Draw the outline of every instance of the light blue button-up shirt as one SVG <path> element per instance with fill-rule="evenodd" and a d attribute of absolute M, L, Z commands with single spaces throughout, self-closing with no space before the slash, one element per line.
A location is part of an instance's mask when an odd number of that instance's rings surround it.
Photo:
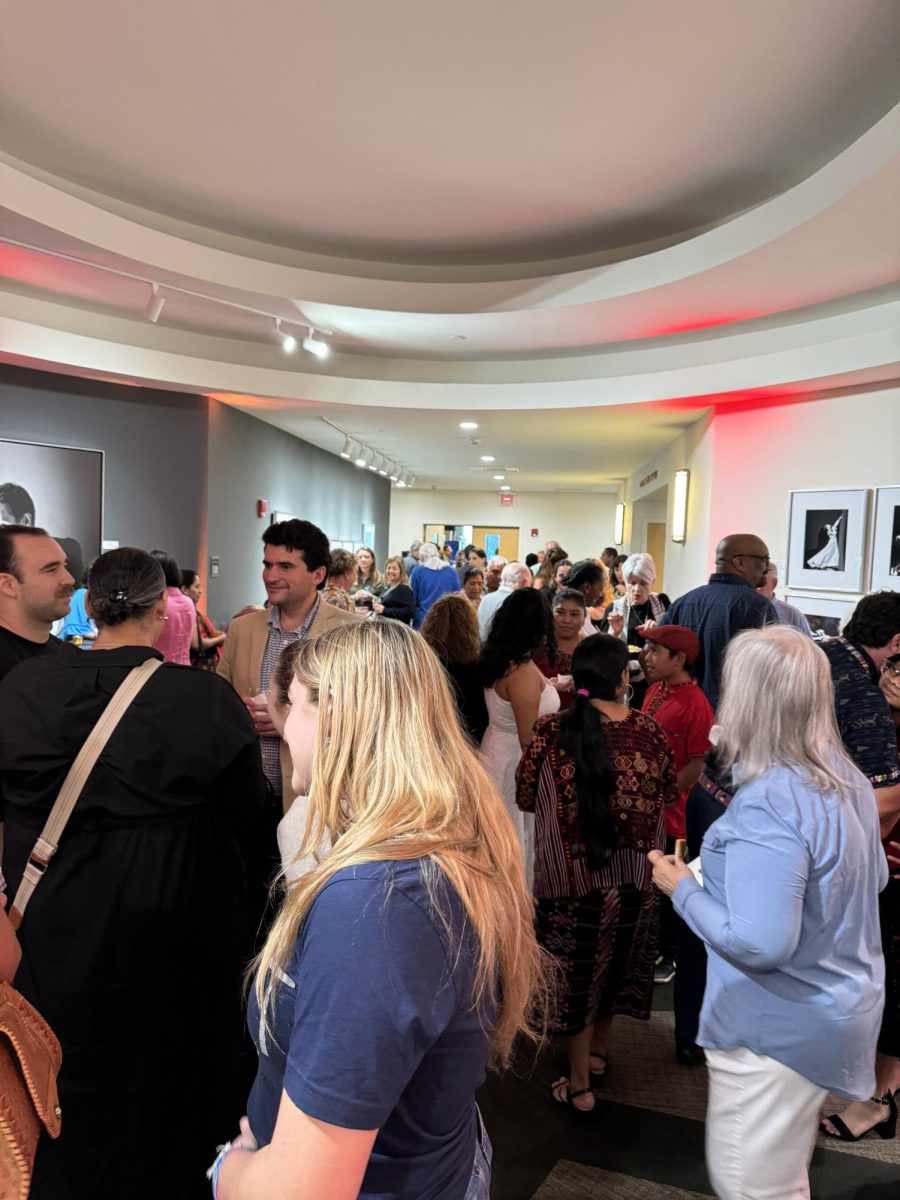
<path fill-rule="evenodd" d="M 877 806 L 871 784 L 853 767 L 854 786 L 848 798 L 817 791 L 799 769 L 775 767 L 758 779 L 740 787 L 726 813 L 706 833 L 702 848 L 703 887 L 692 878 L 679 881 L 674 894 L 675 909 L 708 947 L 709 967 L 698 1042 L 705 1047 L 724 1050 L 743 1048 L 775 1059 L 817 1084 L 851 1098 L 867 1098 L 874 1093 L 874 1059 L 884 999 L 884 973 L 877 900 L 889 877 L 880 838 Z"/>

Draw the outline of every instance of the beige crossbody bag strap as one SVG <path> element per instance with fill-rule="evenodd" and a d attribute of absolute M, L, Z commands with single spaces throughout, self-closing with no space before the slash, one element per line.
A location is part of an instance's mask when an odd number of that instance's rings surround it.
<path fill-rule="evenodd" d="M 132 669 L 115 693 L 71 766 L 45 825 L 31 852 L 13 903 L 9 911 L 9 918 L 14 928 L 18 929 L 32 895 L 57 850 L 60 838 L 89 776 L 114 731 L 131 703 L 156 670 L 164 664 L 158 659 L 153 658 Z"/>

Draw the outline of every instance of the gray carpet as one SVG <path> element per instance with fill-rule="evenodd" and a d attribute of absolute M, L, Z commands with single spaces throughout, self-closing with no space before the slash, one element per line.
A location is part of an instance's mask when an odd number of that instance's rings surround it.
<path fill-rule="evenodd" d="M 614 1025 L 609 1074 L 599 1094 L 598 1116 L 589 1127 L 576 1125 L 568 1112 L 548 1099 L 548 1082 L 565 1072 L 565 1058 L 558 1047 L 550 1047 L 528 1071 L 492 1076 L 478 1097 L 495 1148 L 491 1200 L 664 1200 L 685 1200 L 712 1195 L 704 1164 L 705 1068 L 682 1068 L 673 1061 L 671 1012 L 656 1011 L 648 1024 L 621 1019 Z M 847 1146 L 820 1137 L 811 1168 L 812 1200 L 900 1200 L 900 1135 L 893 1142 L 871 1139 Z M 671 989 L 659 989 L 659 1010 Z M 826 1111 L 839 1111 L 844 1102 L 835 1102 Z"/>

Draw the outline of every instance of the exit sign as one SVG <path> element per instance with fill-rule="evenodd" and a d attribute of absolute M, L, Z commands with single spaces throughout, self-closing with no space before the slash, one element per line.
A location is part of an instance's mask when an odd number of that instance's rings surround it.
<path fill-rule="evenodd" d="M 514 504 L 514 497 L 513 493 L 500 493 L 499 498 L 500 506 L 505 507 L 512 507 Z"/>

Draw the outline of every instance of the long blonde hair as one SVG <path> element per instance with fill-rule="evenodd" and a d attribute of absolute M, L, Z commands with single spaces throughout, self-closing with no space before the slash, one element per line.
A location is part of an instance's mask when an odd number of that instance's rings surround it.
<path fill-rule="evenodd" d="M 845 797 L 858 783 L 861 778 L 843 746 L 836 724 L 831 672 L 827 657 L 807 635 L 789 626 L 775 625 L 743 632 L 730 641 L 722 675 L 722 696 L 718 710 L 719 736 L 716 761 L 727 767 L 740 763 L 740 782 L 750 782 L 777 765 L 798 768 L 808 775 L 814 786 L 822 792 L 834 791 Z"/>
<path fill-rule="evenodd" d="M 275 995 L 267 983 L 288 967 L 302 923 L 319 892 L 338 871 L 368 862 L 425 859 L 423 878 L 441 921 L 450 928 L 436 895 L 440 870 L 460 897 L 479 947 L 473 1006 L 490 997 L 499 1005 L 492 1037 L 492 1062 L 505 1066 L 519 1033 L 537 1039 L 534 1017 L 545 1011 L 543 957 L 534 937 L 532 901 L 525 883 L 519 844 L 502 800 L 461 731 L 443 668 L 422 637 L 398 621 L 376 619 L 337 626 L 317 639 L 300 643 L 294 661 L 294 678 L 322 703 L 312 763 L 308 816 L 300 856 L 314 856 L 326 835 L 333 847 L 312 871 L 291 883 L 256 965 L 255 992 L 265 1019 L 270 1018 Z"/>

